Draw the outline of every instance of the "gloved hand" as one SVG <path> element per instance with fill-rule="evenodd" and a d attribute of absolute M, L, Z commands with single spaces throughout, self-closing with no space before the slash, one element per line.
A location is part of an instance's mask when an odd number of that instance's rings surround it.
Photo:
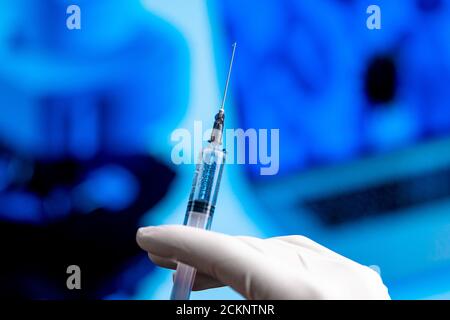
<path fill-rule="evenodd" d="M 288 236 L 265 239 L 241 236 L 232 236 L 185 226 L 162 226 L 141 228 L 137 231 L 137 241 L 140 247 L 148 252 L 150 259 L 159 266 L 175 269 L 178 261 L 197 268 L 197 274 L 193 290 L 200 290 L 227 285 L 231 287 L 247 299 L 390 299 L 388 292 L 379 275 L 371 269 L 346 258 L 326 248 L 303 236 Z"/>

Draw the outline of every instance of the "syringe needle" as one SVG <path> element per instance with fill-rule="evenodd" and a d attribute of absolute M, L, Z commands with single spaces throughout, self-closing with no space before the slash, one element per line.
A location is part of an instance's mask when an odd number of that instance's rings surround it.
<path fill-rule="evenodd" d="M 230 79 L 232 69 L 234 58 L 234 57 L 237 44 L 236 42 L 232 44 L 233 49 L 229 67 L 228 74 L 225 86 L 224 93 L 220 110 L 223 112 L 227 94 L 228 87 Z"/>

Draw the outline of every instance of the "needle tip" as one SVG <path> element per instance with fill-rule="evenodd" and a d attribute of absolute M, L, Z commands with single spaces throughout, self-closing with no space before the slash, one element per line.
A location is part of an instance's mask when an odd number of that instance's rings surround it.
<path fill-rule="evenodd" d="M 223 112 L 227 93 L 228 87 L 229 82 L 232 68 L 233 64 L 235 51 L 237 43 L 235 42 L 232 44 L 233 50 L 231 57 L 228 73 L 227 79 L 226 81 L 224 93 L 220 110 Z"/>

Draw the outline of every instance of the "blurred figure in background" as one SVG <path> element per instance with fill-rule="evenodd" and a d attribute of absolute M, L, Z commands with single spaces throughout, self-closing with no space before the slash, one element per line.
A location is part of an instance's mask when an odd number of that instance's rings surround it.
<path fill-rule="evenodd" d="M 171 168 L 150 155 L 156 146 L 156 136 L 176 123 L 182 114 L 187 95 L 186 72 L 181 72 L 187 64 L 184 42 L 173 29 L 144 10 L 139 1 L 77 1 L 82 8 L 82 30 L 66 29 L 66 9 L 72 2 L 56 0 L 36 1 L 1 1 L 0 5 L 0 20 L 3 24 L 0 33 L 0 240 L 5 244 L 0 283 L 0 296 L 26 298 L 101 298 L 121 289 L 124 297 L 131 296 L 135 282 L 129 280 L 150 271 L 140 263 L 142 257 L 134 241 L 135 230 L 141 216 L 152 208 L 166 193 L 175 174 Z M 77 263 L 85 273 L 83 277 L 83 290 L 70 291 L 65 287 L 66 267 Z"/>

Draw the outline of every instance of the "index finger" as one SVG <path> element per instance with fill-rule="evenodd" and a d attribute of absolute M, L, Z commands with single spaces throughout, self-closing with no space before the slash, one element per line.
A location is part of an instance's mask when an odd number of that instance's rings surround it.
<path fill-rule="evenodd" d="M 202 229 L 176 225 L 172 226 L 167 226 L 140 228 L 137 233 L 137 241 L 141 248 L 151 253 L 165 258 L 169 258 L 189 265 L 195 268 L 201 272 L 214 278 L 226 285 L 230 286 L 243 295 L 247 297 L 250 292 L 256 292 L 248 286 L 261 284 L 261 281 L 250 281 L 253 280 L 264 279 L 267 262 L 263 254 L 234 237 Z"/>

